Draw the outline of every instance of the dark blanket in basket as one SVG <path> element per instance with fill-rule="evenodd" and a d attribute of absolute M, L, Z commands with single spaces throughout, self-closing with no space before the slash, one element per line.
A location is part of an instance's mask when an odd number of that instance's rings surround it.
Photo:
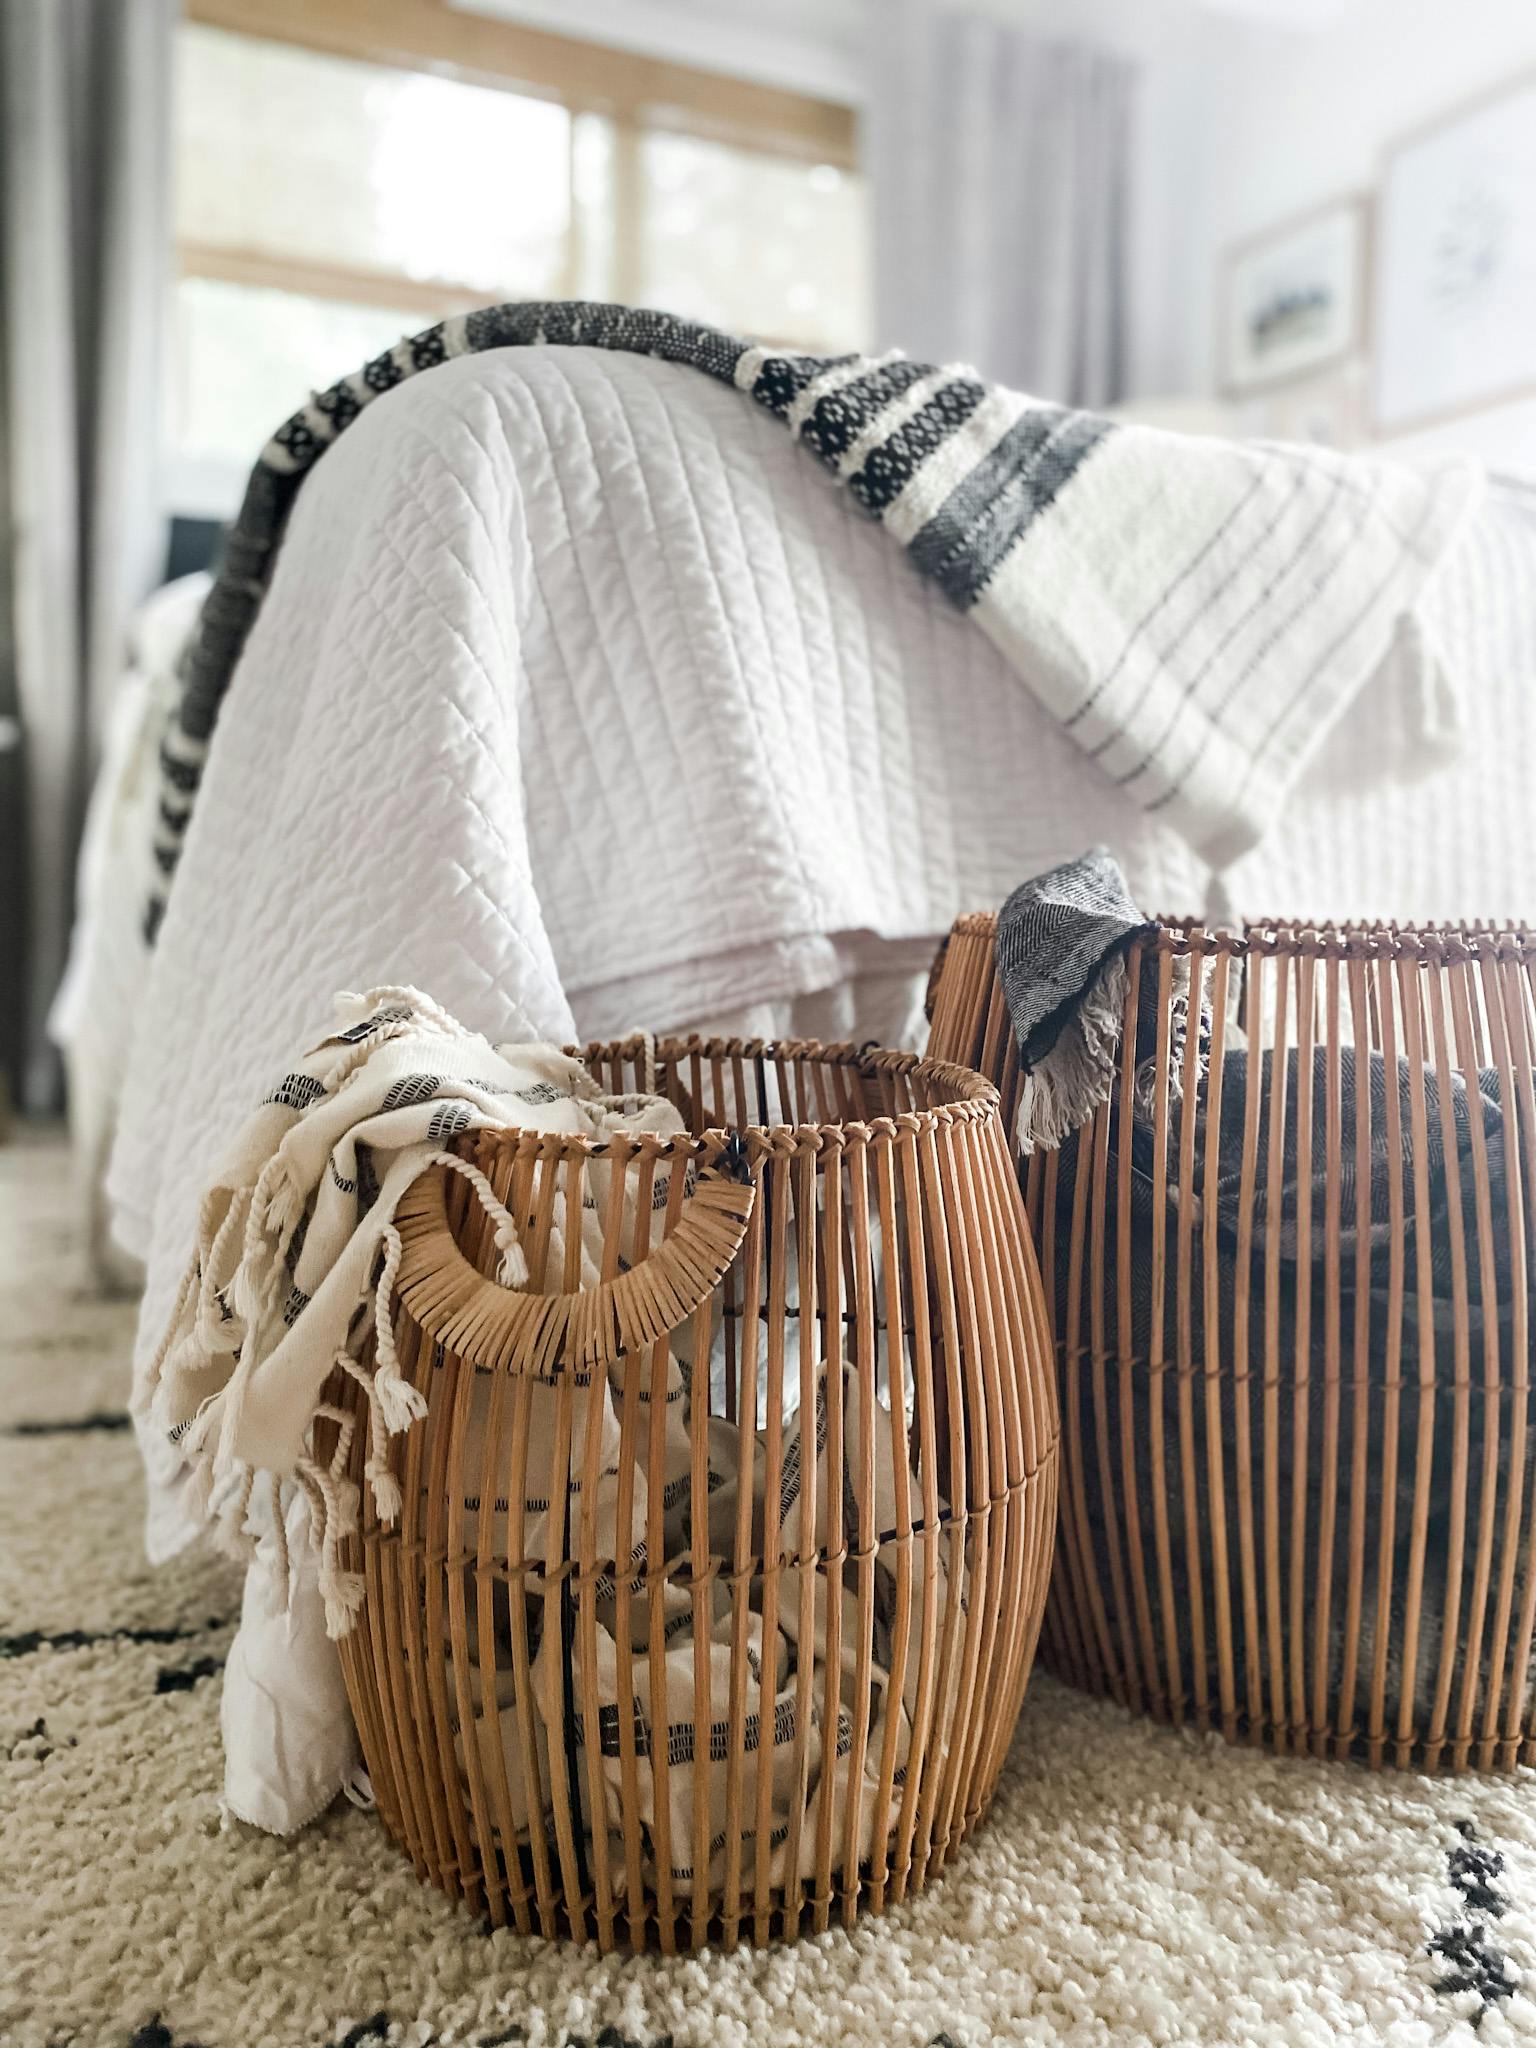
<path fill-rule="evenodd" d="M 1498 1068 L 1451 1072 L 1445 1102 L 1436 1068 L 1344 1045 L 1311 1047 L 1311 1125 L 1303 1145 L 1299 1049 L 1289 1045 L 1278 1087 L 1268 1046 L 1255 1058 L 1235 1017 L 1241 977 L 1233 974 L 1222 1043 L 1218 1117 L 1210 1126 L 1209 1015 L 1199 1018 L 1192 1201 L 1198 1218 L 1214 1198 L 1226 1293 L 1236 1263 L 1244 1200 L 1244 1138 L 1250 1085 L 1259 1091 L 1250 1202 L 1253 1278 L 1262 1308 L 1264 1261 L 1272 1242 L 1284 1271 L 1304 1262 L 1324 1266 L 1331 1243 L 1345 1295 L 1365 1286 L 1385 1303 L 1393 1238 L 1399 1233 L 1407 1281 L 1404 1361 L 1415 1374 L 1418 1333 L 1420 1244 L 1423 1240 L 1436 1333 L 1453 1331 L 1457 1240 L 1465 1243 L 1467 1306 L 1474 1347 L 1483 1346 L 1483 1252 L 1493 1273 L 1496 1312 L 1509 1313 L 1514 1262 L 1507 1173 L 1520 1147 L 1517 1115 L 1506 1129 Z M 1126 948 L 1154 928 L 1136 908 L 1111 857 L 1097 850 L 1018 888 L 999 914 L 996 957 L 1025 1072 L 1019 1135 L 1026 1148 L 1059 1141 L 1111 1098 L 1121 1060 Z M 1112 1121 L 1111 1156 L 1129 1144 L 1135 1311 L 1131 1355 L 1147 1357 L 1152 1303 L 1152 1219 L 1157 1197 L 1153 1172 L 1157 983 L 1151 970 L 1141 976 L 1133 1114 L 1128 1132 Z M 1168 1068 L 1169 1096 L 1177 1096 L 1186 1064 L 1187 961 L 1177 962 Z M 1329 1227 L 1327 1167 L 1330 1133 L 1338 1134 L 1337 1228 Z M 1181 1188 L 1175 1141 L 1168 1171 L 1169 1243 L 1176 1237 Z M 1426 1213 L 1416 1196 L 1418 1137 L 1414 1106 L 1421 1088 Z M 1278 1201 L 1271 1192 L 1271 1132 L 1278 1097 L 1281 1120 Z M 1476 1130 L 1486 1159 L 1486 1210 L 1478 1203 Z"/>
<path fill-rule="evenodd" d="M 1438 1072 L 1348 1044 L 1284 1050 L 1252 1049 L 1237 1020 L 1244 961 L 1233 959 L 1218 1074 L 1210 1070 L 1211 1015 L 1201 1011 L 1193 1065 L 1187 1063 L 1188 961 L 1176 958 L 1165 1087 L 1172 1099 L 1165 1180 L 1155 1170 L 1159 980 L 1151 951 L 1142 958 L 1130 1114 L 1115 1083 L 1122 1065 L 1127 949 L 1151 929 L 1109 856 L 1096 851 L 1017 889 L 999 916 L 996 962 L 1021 1052 L 1020 1146 L 1060 1146 L 1055 1183 L 1055 1308 L 1065 1364 L 1064 1397 L 1087 1446 L 1113 1446 L 1109 1471 L 1087 1457 L 1087 1485 L 1098 1500 L 1096 1543 L 1123 1541 L 1131 1458 L 1144 1534 L 1152 1527 L 1146 1503 L 1165 1488 L 1177 1524 L 1188 1501 L 1208 1545 L 1213 1468 L 1220 1471 L 1236 1582 L 1240 1468 L 1254 1472 L 1254 1500 L 1277 1509 L 1287 1581 L 1295 1530 L 1305 1530 L 1307 1585 L 1335 1587 L 1334 1636 L 1341 1627 L 1351 1511 L 1394 1531 L 1385 1557 L 1367 1555 L 1368 1599 L 1390 1560 L 1392 1615 L 1401 1617 L 1419 1491 L 1421 1416 L 1428 1402 L 1424 1599 L 1427 1617 L 1440 1608 L 1453 1547 L 1453 1450 L 1460 1438 L 1469 1479 L 1460 1496 L 1471 1532 L 1491 1492 L 1502 1514 L 1510 1483 L 1504 1409 L 1524 1396 L 1528 1359 L 1513 1352 L 1527 1275 L 1518 1192 L 1511 1221 L 1510 1171 L 1529 1172 L 1517 1110 L 1507 1118 L 1498 1069 Z M 1103 1258 L 1084 1257 L 1075 1287 L 1067 1256 L 1079 1171 L 1093 1171 L 1091 1145 L 1071 1136 L 1105 1103 L 1109 1114 L 1103 1193 L 1090 1198 Z M 1209 1558 L 1188 1558 L 1183 1526 L 1174 1527 L 1172 1571 L 1181 1605 L 1210 1584 Z M 1331 1570 L 1315 1555 L 1326 1487 L 1340 1474 Z M 1182 1171 L 1179 1089 L 1192 1071 L 1197 1085 L 1188 1181 Z M 1117 1277 L 1122 1216 L 1130 1238 L 1130 1328 L 1119 1329 Z M 1355 1449 L 1369 1459 L 1369 1500 L 1346 1498 Z M 1311 1066 L 1310 1131 L 1299 1112 L 1303 1060 Z M 1244 1151 L 1251 1090 L 1257 1089 L 1256 1144 Z M 1165 1261 L 1161 1282 L 1153 1253 L 1160 1219 Z M 1340 1166 L 1329 1207 L 1329 1146 Z M 1247 1315 L 1238 1315 L 1239 1278 L 1247 1281 Z M 1269 1148 L 1279 1116 L 1278 1178 Z M 1128 1152 L 1129 1202 L 1119 1194 Z M 1484 1465 L 1490 1433 L 1499 1453 Z"/>

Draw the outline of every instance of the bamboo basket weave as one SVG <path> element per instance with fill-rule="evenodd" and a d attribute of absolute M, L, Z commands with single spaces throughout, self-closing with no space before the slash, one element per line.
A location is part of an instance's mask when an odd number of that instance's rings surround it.
<path fill-rule="evenodd" d="M 1532 1155 L 1536 1140 L 1536 937 L 1503 928 L 1312 927 L 1272 922 L 1233 935 L 1172 923 L 1131 947 L 1114 1098 L 1057 1151 L 1020 1161 L 1027 1207 L 1047 1279 L 1063 1413 L 1062 1521 L 1041 1656 L 1071 1682 L 1144 1711 L 1298 1754 L 1458 1769 L 1536 1761 L 1532 1703 L 1536 1492 L 1531 1404 Z M 994 965 L 995 917 L 961 918 L 934 968 L 931 1054 L 973 1064 L 997 1082 L 1010 1132 L 1019 1095 L 1019 1063 Z M 1284 1187 L 1286 1144 L 1314 1170 Z M 1382 1086 L 1345 1089 L 1346 1074 L 1379 1073 Z"/>
<path fill-rule="evenodd" d="M 900 1054 L 696 1040 L 589 1048 L 588 1067 L 606 1090 L 654 1087 L 679 1106 L 691 1136 L 592 1140 L 509 1130 L 459 1140 L 517 1220 L 531 1270 L 526 1293 L 497 1286 L 490 1226 L 471 1189 L 432 1171 L 403 1200 L 395 1330 L 402 1370 L 428 1398 L 426 1419 L 390 1446 L 404 1506 L 387 1528 L 366 1499 L 350 1552 L 367 1585 L 359 1626 L 342 1644 L 346 1682 L 383 1821 L 421 1873 L 501 1926 L 637 1948 L 785 1936 L 903 1898 L 931 1879 L 987 1806 L 1015 1723 L 1036 1644 L 1055 1528 L 1057 1417 L 1043 1295 L 992 1086 L 973 1073 Z M 817 1454 L 800 1457 L 799 1418 L 815 1415 Z M 351 1462 L 360 1485 L 367 1430 L 358 1428 Z M 603 1250 L 584 1276 L 595 1221 Z"/>

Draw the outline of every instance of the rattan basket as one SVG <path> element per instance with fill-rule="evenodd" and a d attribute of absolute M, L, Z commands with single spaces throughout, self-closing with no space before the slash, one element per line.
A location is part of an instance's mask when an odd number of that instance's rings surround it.
<path fill-rule="evenodd" d="M 1022 1178 L 1051 1304 L 1063 1415 L 1062 1522 L 1041 1657 L 1069 1680 L 1155 1714 L 1299 1753 L 1438 1767 L 1506 1767 L 1536 1757 L 1532 1715 L 1534 1432 L 1531 1408 L 1532 1147 L 1536 1145 L 1536 938 L 1504 929 L 1315 928 L 1268 922 L 1233 936 L 1172 924 L 1132 947 L 1114 1099 L 1056 1153 L 1031 1155 Z M 998 1082 L 1010 1132 L 1020 1083 L 1017 1056 L 994 966 L 995 918 L 960 919 L 934 972 L 931 1053 L 975 1065 Z"/>
<path fill-rule="evenodd" d="M 590 1048 L 588 1066 L 616 1094 L 652 1082 L 681 1109 L 692 1137 L 592 1141 L 513 1130 L 461 1141 L 518 1221 L 533 1272 L 527 1293 L 497 1286 L 489 1225 L 471 1189 L 435 1170 L 402 1202 L 396 1328 L 401 1367 L 428 1399 L 428 1416 L 391 1450 L 404 1508 L 387 1529 L 367 1503 L 351 1552 L 367 1578 L 360 1626 L 342 1645 L 346 1680 L 383 1821 L 425 1876 L 501 1925 L 639 1948 L 782 1936 L 903 1897 L 935 1874 L 987 1805 L 1018 1714 L 1044 1605 L 1056 1517 L 1056 1404 L 1042 1291 L 992 1087 L 975 1074 L 893 1053 L 691 1040 Z M 814 1415 L 816 1452 L 802 1457 L 799 1422 Z"/>

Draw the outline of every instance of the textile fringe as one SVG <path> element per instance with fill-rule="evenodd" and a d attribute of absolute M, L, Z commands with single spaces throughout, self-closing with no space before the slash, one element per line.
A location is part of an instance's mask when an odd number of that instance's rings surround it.
<path fill-rule="evenodd" d="M 1112 1098 L 1120 1060 L 1127 981 L 1126 956 L 1118 951 L 1106 962 L 1052 1048 L 1023 1076 L 1016 1118 L 1016 1141 L 1022 1153 L 1056 1149 Z M 1164 1099 L 1173 1104 L 1182 1099 L 1186 1078 L 1186 1045 L 1189 1022 L 1190 964 L 1177 958 L 1171 966 L 1170 993 L 1171 1025 Z M 1140 1044 L 1133 1086 L 1136 1108 L 1143 1117 L 1152 1115 L 1158 1092 L 1156 1058 Z M 1209 1014 L 1203 1009 L 1199 1020 L 1193 1075 L 1197 1087 L 1204 1082 L 1210 1034 Z"/>
<path fill-rule="evenodd" d="M 243 1326 L 242 1343 L 256 1342 L 269 1317 L 278 1312 L 287 1275 L 283 1253 L 304 1210 L 281 1175 L 263 1173 L 255 1188 L 236 1191 L 216 1224 L 214 1198 L 205 1198 L 198 1218 L 198 1248 L 183 1277 L 167 1329 L 149 1369 L 152 1390 L 169 1370 L 192 1371 L 213 1361 L 216 1340 L 227 1348 L 231 1332 L 220 1302 L 217 1277 L 231 1244 L 240 1237 L 243 1257 L 231 1283 L 229 1308 Z M 401 1512 L 403 1494 L 389 1462 L 389 1441 L 426 1416 L 427 1398 L 401 1372 L 393 1331 L 394 1291 L 404 1246 L 392 1216 L 383 1226 L 377 1271 L 345 1349 L 337 1353 L 333 1365 L 353 1379 L 366 1397 L 370 1440 L 364 1476 L 381 1521 L 391 1525 Z M 334 1639 L 351 1631 L 364 1596 L 364 1579 L 342 1564 L 342 1543 L 358 1529 L 359 1490 L 345 1477 L 357 1422 L 343 1410 L 322 1401 L 313 1420 L 330 1420 L 339 1430 L 335 1452 L 324 1465 L 310 1454 L 297 1461 L 292 1477 L 307 1499 L 327 1631 Z M 222 1459 L 217 1442 L 224 1408 L 217 1394 L 211 1396 L 176 1438 L 188 1462 L 187 1497 L 195 1512 L 210 1522 L 217 1547 L 248 1562 L 262 1533 L 250 1526 L 250 1509 L 258 1474 L 242 1462 Z M 453 1152 L 430 1154 L 423 1171 L 441 1165 L 467 1180 L 491 1221 L 500 1257 L 496 1277 L 510 1291 L 526 1286 L 530 1273 L 514 1219 L 479 1168 Z M 268 1475 L 270 1516 L 278 1548 L 278 1572 L 291 1591 L 280 1476 Z M 176 1332 L 194 1298 L 198 1307 L 192 1332 L 180 1352 L 173 1352 Z M 376 1361 L 370 1371 L 357 1356 L 372 1333 Z"/>
<path fill-rule="evenodd" d="M 1126 967 L 1123 952 L 1116 950 L 1090 984 L 1049 1051 L 1023 1076 L 1016 1120 L 1016 1138 L 1020 1151 L 1028 1155 L 1038 1148 L 1055 1149 L 1109 1100 L 1114 1083 L 1121 1038 L 1126 986 Z"/>

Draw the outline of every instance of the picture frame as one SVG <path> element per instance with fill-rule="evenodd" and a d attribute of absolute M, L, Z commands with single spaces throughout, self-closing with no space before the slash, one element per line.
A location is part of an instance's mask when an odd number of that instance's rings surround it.
<path fill-rule="evenodd" d="M 1369 230 L 1369 197 L 1356 191 L 1288 219 L 1232 247 L 1224 256 L 1219 300 L 1221 384 L 1228 398 L 1245 398 L 1315 374 L 1363 350 Z"/>
<path fill-rule="evenodd" d="M 1372 428 L 1378 437 L 1397 435 L 1536 395 L 1536 74 L 1525 73 L 1390 144 L 1385 156 L 1380 202 L 1375 290 L 1375 350 L 1371 397 Z"/>

